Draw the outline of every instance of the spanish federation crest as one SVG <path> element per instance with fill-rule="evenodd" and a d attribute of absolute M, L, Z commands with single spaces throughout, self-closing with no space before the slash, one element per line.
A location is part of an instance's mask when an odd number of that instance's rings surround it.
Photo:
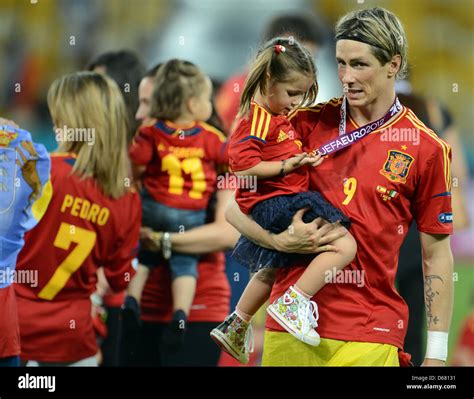
<path fill-rule="evenodd" d="M 405 153 L 395 150 L 388 150 L 388 157 L 383 167 L 380 171 L 381 174 L 386 177 L 389 181 L 393 182 L 406 183 L 408 174 L 412 163 L 414 159 L 413 157 Z"/>

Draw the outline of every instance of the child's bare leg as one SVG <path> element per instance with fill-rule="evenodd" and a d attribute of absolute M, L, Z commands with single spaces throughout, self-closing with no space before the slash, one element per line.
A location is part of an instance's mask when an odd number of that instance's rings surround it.
<path fill-rule="evenodd" d="M 276 275 L 276 269 L 265 268 L 258 271 L 251 279 L 247 285 L 236 307 L 237 312 L 241 318 L 249 322 L 251 319 L 259 309 L 269 298 Z"/>
<path fill-rule="evenodd" d="M 194 299 L 196 288 L 196 277 L 188 275 L 184 275 L 175 278 L 172 282 L 171 288 L 172 288 L 173 309 L 173 313 L 178 310 L 182 310 L 188 316 Z"/>
<path fill-rule="evenodd" d="M 337 248 L 337 252 L 324 252 L 317 255 L 306 269 L 295 285 L 296 289 L 302 294 L 308 297 L 312 297 L 315 294 L 325 285 L 327 280 L 326 277 L 330 271 L 331 275 L 334 270 L 341 270 L 351 262 L 355 257 L 357 246 L 356 242 L 351 234 L 348 234 L 343 237 L 338 239 L 330 244 Z"/>
<path fill-rule="evenodd" d="M 150 272 L 149 268 L 148 268 L 140 264 L 139 263 L 136 274 L 130 282 L 127 288 L 127 295 L 134 297 L 139 303 L 141 300 L 141 296 Z"/>

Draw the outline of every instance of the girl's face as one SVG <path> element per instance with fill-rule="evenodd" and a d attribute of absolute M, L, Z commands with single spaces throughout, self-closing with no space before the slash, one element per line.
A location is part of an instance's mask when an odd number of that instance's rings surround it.
<path fill-rule="evenodd" d="M 339 40 L 336 45 L 336 57 L 338 64 L 338 75 L 350 105 L 354 107 L 365 107 L 375 102 L 389 93 L 394 80 L 392 79 L 398 70 L 400 63 L 400 59 L 396 56 L 392 62 L 382 65 L 376 57 L 371 53 L 371 48 L 368 44 L 350 40 Z"/>
<path fill-rule="evenodd" d="M 314 83 L 314 77 L 294 72 L 290 74 L 288 82 L 272 82 L 271 77 L 268 86 L 267 91 L 264 96 L 266 102 L 266 106 L 273 114 L 280 115 L 288 115 L 293 110 L 300 105 L 303 100 L 304 96 Z"/>
<path fill-rule="evenodd" d="M 213 109 L 211 100 L 212 96 L 212 84 L 209 78 L 206 79 L 203 89 L 199 95 L 191 98 L 188 104 L 189 110 L 195 120 L 200 121 L 207 121 L 211 117 Z"/>

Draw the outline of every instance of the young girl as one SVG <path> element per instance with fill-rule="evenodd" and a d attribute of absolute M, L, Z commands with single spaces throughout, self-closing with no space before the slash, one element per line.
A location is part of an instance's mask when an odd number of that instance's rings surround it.
<path fill-rule="evenodd" d="M 216 166 L 228 164 L 227 148 L 224 134 L 204 122 L 209 119 L 212 113 L 211 95 L 212 87 L 210 79 L 196 66 L 189 62 L 175 59 L 167 62 L 160 67 L 155 78 L 151 115 L 154 119 L 152 125 L 141 128 L 129 152 L 136 169 L 142 169 L 142 177 L 144 189 L 142 195 L 143 217 L 143 225 L 160 232 L 160 244 L 164 257 L 169 260 L 172 278 L 173 322 L 165 335 L 165 340 L 171 346 L 178 346 L 182 340 L 186 320 L 194 298 L 196 283 L 198 256 L 170 252 L 170 232 L 182 232 L 205 224 L 207 205 L 217 179 Z M 133 298 L 138 302 L 150 271 L 144 267 L 139 267 L 137 275 L 130 284 L 125 306 L 132 307 Z M 141 264 L 149 268 L 161 264 L 159 255 L 150 251 L 141 251 L 139 258 Z"/>
<path fill-rule="evenodd" d="M 277 234 L 288 228 L 295 213 L 300 209 L 309 208 L 303 219 L 307 224 L 318 216 L 329 222 L 341 222 L 347 229 L 351 223 L 342 213 L 327 202 L 316 192 L 307 192 L 309 186 L 307 165 L 318 166 L 322 161 L 321 155 L 301 153 L 301 143 L 286 116 L 297 107 L 313 103 L 317 94 L 317 87 L 314 64 L 309 53 L 294 40 L 277 38 L 269 42 L 259 51 L 242 93 L 239 115 L 241 119 L 230 138 L 229 150 L 230 166 L 238 177 L 256 176 L 258 180 L 258 190 L 237 189 L 236 200 L 242 212 L 249 214 L 263 227 Z M 250 319 L 268 298 L 275 276 L 276 268 L 290 266 L 296 255 L 280 253 L 259 246 L 242 236 L 234 251 L 234 256 L 256 273 L 248 284 L 234 312 L 221 324 L 211 332 L 211 336 L 223 349 L 242 363 L 247 363 L 252 346 Z M 353 260 L 356 250 L 356 244 L 351 234 L 330 243 L 338 249 L 334 252 L 323 252 L 313 259 L 299 280 L 266 309 L 270 316 L 295 337 L 310 345 L 319 346 L 319 336 L 313 327 L 317 327 L 318 313 L 316 303 L 310 300 L 325 284 L 325 271 L 342 269 Z"/>

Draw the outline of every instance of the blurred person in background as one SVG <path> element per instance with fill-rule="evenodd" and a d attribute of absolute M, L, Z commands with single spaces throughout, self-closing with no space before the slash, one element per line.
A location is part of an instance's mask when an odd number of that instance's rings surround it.
<path fill-rule="evenodd" d="M 142 229 L 142 243 L 145 247 L 160 254 L 162 242 L 173 251 L 195 255 L 200 255 L 195 296 L 187 322 L 181 347 L 171 350 L 163 338 L 164 332 L 169 328 L 172 317 L 172 301 L 170 272 L 163 257 L 159 257 L 158 267 L 154 268 L 146 283 L 141 302 L 141 325 L 137 334 L 136 326 L 128 324 L 125 318 L 121 349 L 121 365 L 178 366 L 217 366 L 221 353 L 209 338 L 210 332 L 229 311 L 230 287 L 226 277 L 224 258 L 221 252 L 234 246 L 239 236 L 236 230 L 225 221 L 224 214 L 225 206 L 232 194 L 231 190 L 225 188 L 219 189 L 213 188 L 214 192 L 209 202 L 207 211 L 206 224 L 180 233 L 170 233 L 165 240 L 161 232 L 152 233 L 149 229 Z M 148 72 L 141 82 L 139 91 L 140 107 L 136 115 L 138 120 L 151 121 L 150 110 L 155 74 L 160 65 L 157 65 Z"/>
<path fill-rule="evenodd" d="M 25 236 L 25 245 L 18 258 L 18 270 L 37 272 L 38 280 L 34 286 L 22 283 L 15 284 L 16 289 L 22 346 L 21 359 L 31 365 L 64 365 L 96 366 L 98 350 L 93 326 L 91 296 L 96 288 L 97 270 L 102 267 L 106 279 L 114 291 L 124 290 L 135 273 L 132 264 L 138 250 L 141 209 L 139 196 L 125 184 L 131 173 L 127 150 L 127 112 L 120 90 L 114 81 L 105 75 L 92 72 L 78 72 L 60 77 L 52 84 L 48 93 L 48 103 L 59 144 L 59 152 L 52 154 L 50 201 L 39 224 Z M 78 135 L 85 128 L 93 130 L 91 136 Z"/>
<path fill-rule="evenodd" d="M 144 75 L 146 70 L 144 65 L 140 58 L 133 52 L 129 50 L 116 51 L 106 52 L 99 55 L 91 60 L 86 67 L 87 70 L 106 74 L 114 80 L 119 87 L 126 105 L 128 117 L 127 138 L 127 142 L 130 143 L 139 125 L 135 117 L 139 105 L 138 94 L 139 85 L 141 80 Z"/>
<path fill-rule="evenodd" d="M 205 122 L 211 117 L 212 109 L 211 99 L 212 91 L 210 78 L 197 66 L 187 61 L 172 59 L 159 68 L 154 79 L 154 87 L 150 112 L 153 119 L 148 126 L 142 126 L 135 137 L 129 151 L 134 170 L 140 173 L 133 173 L 136 180 L 142 179 L 144 187 L 142 191 L 143 225 L 157 231 L 163 231 L 165 236 L 172 232 L 180 232 L 201 226 L 205 223 L 207 205 L 217 178 L 216 167 L 228 164 L 227 145 L 223 134 Z M 172 274 L 173 323 L 178 324 L 182 327 L 174 329 L 168 338 L 171 346 L 181 340 L 194 295 L 196 284 L 198 257 L 171 251 L 167 257 Z M 128 295 L 125 301 L 125 307 L 137 311 L 142 291 L 150 271 L 158 262 L 156 253 L 147 251 L 140 251 L 140 266 L 127 291 Z"/>

